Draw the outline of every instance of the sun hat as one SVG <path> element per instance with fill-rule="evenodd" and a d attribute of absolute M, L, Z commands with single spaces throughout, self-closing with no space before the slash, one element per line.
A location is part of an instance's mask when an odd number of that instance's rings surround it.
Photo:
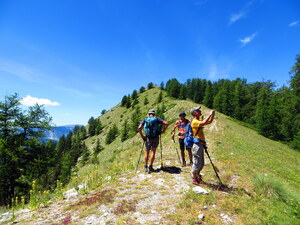
<path fill-rule="evenodd" d="M 185 111 L 181 111 L 179 115 L 179 116 L 183 115 L 186 116 L 186 115 Z"/>
<path fill-rule="evenodd" d="M 193 117 L 193 113 L 201 108 L 201 106 L 197 106 L 199 107 L 193 107 L 190 111 L 190 112 Z"/>
<path fill-rule="evenodd" d="M 155 110 L 154 109 L 150 109 L 148 113 L 148 114 L 152 114 L 155 115 Z"/>

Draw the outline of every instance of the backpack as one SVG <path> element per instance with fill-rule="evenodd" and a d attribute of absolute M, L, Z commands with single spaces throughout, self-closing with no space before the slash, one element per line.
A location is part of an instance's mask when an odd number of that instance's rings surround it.
<path fill-rule="evenodd" d="M 190 122 L 186 125 L 185 129 L 184 138 L 184 142 L 185 146 L 189 148 L 192 147 L 192 146 L 194 142 L 193 138 L 194 139 L 193 135 L 194 136 L 192 131 L 191 122 Z"/>
<path fill-rule="evenodd" d="M 150 138 L 154 138 L 158 136 L 159 135 L 159 131 L 158 126 L 157 117 L 149 117 L 145 118 L 144 130 L 146 134 L 146 137 Z"/>
<path fill-rule="evenodd" d="M 184 143 L 186 147 L 190 148 L 195 143 L 202 142 L 204 142 L 199 139 L 200 138 L 195 138 L 192 130 L 191 123 L 193 122 L 189 122 L 186 126 L 185 130 L 187 131 L 184 134 Z M 199 127 L 196 133 L 198 133 L 199 129 L 203 128 L 204 127 Z"/>

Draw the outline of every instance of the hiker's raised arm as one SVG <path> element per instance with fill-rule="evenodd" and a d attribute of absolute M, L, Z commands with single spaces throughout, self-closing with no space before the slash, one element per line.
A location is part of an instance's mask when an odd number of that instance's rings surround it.
<path fill-rule="evenodd" d="M 210 113 L 210 115 L 209 115 L 207 124 L 213 123 L 212 122 L 213 120 L 215 115 L 215 111 L 213 109 Z"/>
<path fill-rule="evenodd" d="M 209 115 L 205 120 L 200 123 L 200 126 L 203 126 L 209 124 L 213 121 L 215 113 L 215 112 L 216 111 L 212 110 Z"/>

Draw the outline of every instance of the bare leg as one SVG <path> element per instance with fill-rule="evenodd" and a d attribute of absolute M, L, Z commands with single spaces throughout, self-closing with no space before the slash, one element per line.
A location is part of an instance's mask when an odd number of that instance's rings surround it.
<path fill-rule="evenodd" d="M 150 150 L 146 150 L 144 154 L 144 157 L 145 165 L 148 165 L 149 154 Z"/>
<path fill-rule="evenodd" d="M 152 166 L 155 159 L 155 157 L 156 149 L 152 149 L 152 151 L 150 159 L 150 165 Z M 149 156 L 149 153 L 148 154 Z"/>

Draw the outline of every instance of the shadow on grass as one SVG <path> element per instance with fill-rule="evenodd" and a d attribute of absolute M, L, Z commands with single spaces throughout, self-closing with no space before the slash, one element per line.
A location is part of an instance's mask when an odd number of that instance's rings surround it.
<path fill-rule="evenodd" d="M 208 183 L 204 181 L 202 181 L 202 184 L 207 186 L 212 189 L 225 192 L 233 194 L 238 194 L 243 193 L 247 195 L 252 198 L 253 197 L 251 193 L 247 192 L 245 189 L 241 188 L 229 187 L 229 186 L 222 183 L 216 184 Z"/>
<path fill-rule="evenodd" d="M 159 168 L 155 171 L 158 172 L 162 171 L 165 172 L 172 174 L 180 174 L 182 172 L 181 168 L 173 166 L 169 167 L 165 167 Z"/>

